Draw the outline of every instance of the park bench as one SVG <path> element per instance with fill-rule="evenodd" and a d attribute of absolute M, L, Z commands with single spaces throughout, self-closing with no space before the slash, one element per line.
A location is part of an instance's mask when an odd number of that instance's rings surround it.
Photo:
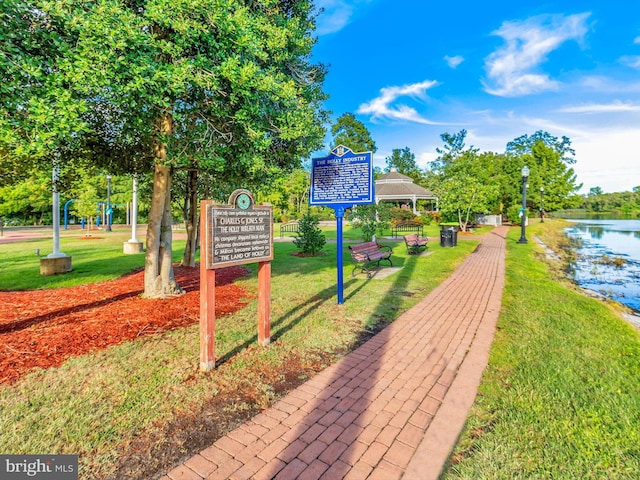
<path fill-rule="evenodd" d="M 407 248 L 407 254 L 418 254 L 422 249 L 426 250 L 428 241 L 427 237 L 421 237 L 416 234 L 410 234 L 404 236 L 405 243 Z"/>
<path fill-rule="evenodd" d="M 366 273 L 368 278 L 371 278 L 372 274 L 371 268 L 375 266 L 376 268 L 380 267 L 380 262 L 384 260 L 389 262 L 389 266 L 393 266 L 390 258 L 393 253 L 391 247 L 379 244 L 375 241 L 371 241 L 360 244 L 350 245 L 349 247 L 354 265 L 352 272 L 352 276 L 355 276 L 356 271 Z"/>
<path fill-rule="evenodd" d="M 295 233 L 297 234 L 299 230 L 299 224 L 297 221 L 293 221 L 281 225 L 280 228 L 280 237 L 283 237 L 283 233 Z"/>
<path fill-rule="evenodd" d="M 412 221 L 404 221 L 398 223 L 394 226 L 391 229 L 392 236 L 395 238 L 400 234 L 404 234 L 406 232 L 414 233 L 420 236 L 424 235 L 423 234 L 423 225 L 420 223 Z"/>

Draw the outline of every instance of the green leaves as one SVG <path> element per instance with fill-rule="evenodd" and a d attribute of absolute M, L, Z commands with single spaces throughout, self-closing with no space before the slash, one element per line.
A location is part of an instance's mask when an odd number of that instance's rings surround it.
<path fill-rule="evenodd" d="M 324 75 L 323 68 L 307 63 L 312 45 L 310 12 L 312 7 L 306 2 L 257 1 L 247 4 L 238 0 L 154 0 L 126 4 L 113 0 L 89 3 L 72 0 L 30 2 L 11 0 L 2 21 L 0 58 L 3 77 L 12 80 L 2 85 L 4 119 L 0 125 L 0 142 L 7 154 L 44 157 L 74 136 L 82 141 L 82 133 L 89 132 L 88 140 L 109 137 L 105 143 L 114 148 L 116 139 L 130 146 L 132 135 L 147 145 L 155 134 L 153 123 L 161 111 L 171 112 L 182 136 L 165 138 L 169 150 L 185 152 L 185 147 L 202 157 L 200 141 L 191 149 L 192 132 L 206 139 L 212 157 L 226 155 L 226 144 L 233 143 L 238 149 L 267 155 L 273 147 L 272 138 L 279 137 L 295 149 L 285 148 L 296 156 L 287 160 L 292 166 L 321 143 L 324 132 L 320 126 L 326 114 L 319 108 L 324 96 L 320 88 Z M 102 104 L 109 115 L 87 113 L 88 105 Z"/>
<path fill-rule="evenodd" d="M 377 148 L 373 139 L 371 138 L 370 133 L 363 123 L 356 119 L 352 113 L 346 113 L 341 115 L 332 127 L 332 133 L 334 137 L 332 148 L 341 145 L 348 147 L 354 152 L 365 152 L 367 151 L 376 152 Z"/>
<path fill-rule="evenodd" d="M 576 182 L 576 174 L 569 164 L 574 163 L 570 140 L 566 137 L 559 139 L 541 130 L 530 136 L 524 135 L 508 143 L 504 154 L 489 152 L 479 153 L 477 148 L 465 146 L 466 129 L 456 134 L 442 134 L 441 138 L 445 143 L 444 147 L 436 149 L 440 156 L 430 164 L 431 174 L 428 180 L 431 186 L 439 195 L 440 207 L 445 217 L 449 220 L 471 218 L 472 213 L 508 214 L 519 210 L 522 199 L 522 166 L 527 165 L 530 169 L 528 184 L 530 194 L 527 204 L 530 210 L 539 211 L 543 201 L 539 192 L 542 187 L 544 194 L 544 209 L 550 211 L 575 206 L 575 193 L 580 187 Z"/>
<path fill-rule="evenodd" d="M 395 168 L 398 173 L 408 176 L 415 180 L 421 179 L 423 175 L 415 160 L 415 155 L 410 150 L 408 146 L 403 149 L 393 149 L 392 155 L 386 158 L 386 162 L 387 166 L 385 170 L 388 172 L 391 168 Z"/>

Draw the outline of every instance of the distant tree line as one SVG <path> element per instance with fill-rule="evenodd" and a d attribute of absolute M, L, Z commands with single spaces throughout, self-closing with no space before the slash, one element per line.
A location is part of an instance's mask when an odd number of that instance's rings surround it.
<path fill-rule="evenodd" d="M 575 162 L 569 139 L 565 137 L 559 139 L 543 131 L 519 137 L 508 143 L 504 153 L 481 152 L 475 147 L 466 145 L 466 129 L 456 133 L 441 133 L 442 146 L 437 149 L 438 157 L 424 169 L 417 165 L 415 154 L 407 147 L 394 149 L 385 160 L 385 167 L 376 169 L 376 177 L 394 169 L 439 196 L 437 220 L 459 222 L 463 228 L 479 214 L 497 214 L 515 222 L 519 221 L 522 196 L 521 169 L 526 164 L 529 168 L 527 207 L 529 216 L 538 216 L 543 208 L 546 212 L 579 207 L 594 211 L 612 210 L 630 212 L 638 209 L 638 193 L 603 194 L 595 187 L 586 197 L 575 194 L 581 185 L 576 184 L 576 175 L 571 165 Z M 51 177 L 48 171 L 36 171 L 0 188 L 0 214 L 7 223 L 50 223 L 51 199 Z M 308 212 L 322 219 L 333 219 L 333 212 L 330 208 L 308 207 L 310 171 L 301 166 L 283 174 L 275 175 L 270 181 L 253 186 L 258 200 L 273 205 L 275 220 L 284 222 L 300 218 Z M 78 200 L 71 205 L 70 212 L 83 217 L 99 216 L 99 203 L 106 201 L 106 176 L 98 169 L 87 166 L 74 172 L 65 195 Z M 188 171 L 176 169 L 173 174 L 172 217 L 188 222 L 190 210 L 189 192 L 198 190 L 200 198 L 211 198 L 226 201 L 226 183 L 206 172 L 201 172 L 197 189 L 189 186 L 191 176 Z M 342 144 L 356 151 L 378 151 L 368 129 L 349 112 L 338 118 L 331 128 L 331 148 Z M 386 205 L 359 208 L 359 214 L 350 218 L 361 222 L 367 218 L 382 220 L 382 227 L 394 214 L 400 219 L 405 217 L 401 209 L 393 211 Z M 112 203 L 121 206 L 131 201 L 131 176 L 113 176 L 111 193 Z M 146 222 L 150 205 L 148 201 L 153 185 L 152 174 L 140 175 L 139 221 Z M 119 224 L 125 220 L 125 208 L 114 208 L 114 221 Z M 381 225 L 372 220 L 363 224 L 365 230 L 373 232 Z"/>
<path fill-rule="evenodd" d="M 528 215 L 538 216 L 544 208 L 546 212 L 577 207 L 583 199 L 576 192 L 583 186 L 576 183 L 576 175 L 572 166 L 575 162 L 571 141 L 567 137 L 557 138 L 543 131 L 519 137 L 508 143 L 504 153 L 481 152 L 475 147 L 466 145 L 466 129 L 456 133 L 442 133 L 443 146 L 436 149 L 439 156 L 424 169 L 418 166 L 414 155 L 408 147 L 393 149 L 392 154 L 385 159 L 385 168 L 376 174 L 388 173 L 393 167 L 397 172 L 412 178 L 415 182 L 438 195 L 438 220 L 458 222 L 463 230 L 469 222 L 474 220 L 476 214 L 497 214 L 515 222 L 519 221 L 522 204 L 522 169 L 525 165 L 529 167 L 527 206 Z M 364 125 L 348 113 L 340 117 L 331 129 L 334 136 L 333 145 L 343 144 L 355 151 L 376 151 L 375 143 Z M 382 207 L 370 206 L 369 217 L 385 218 L 389 213 Z M 365 215 L 363 207 L 358 207 L 360 219 Z"/>
<path fill-rule="evenodd" d="M 590 189 L 588 194 L 582 198 L 582 201 L 579 207 L 587 211 L 595 213 L 611 213 L 619 215 L 636 217 L 640 216 L 640 186 L 636 186 L 631 191 L 611 193 L 604 193 L 600 187 L 594 187 Z"/>

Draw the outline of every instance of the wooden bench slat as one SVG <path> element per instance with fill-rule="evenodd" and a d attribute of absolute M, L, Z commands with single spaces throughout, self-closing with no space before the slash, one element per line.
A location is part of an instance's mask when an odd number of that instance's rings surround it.
<path fill-rule="evenodd" d="M 421 249 L 426 249 L 428 241 L 427 237 L 420 237 L 416 234 L 410 234 L 404 236 L 405 244 L 406 245 L 408 254 L 415 254 L 419 253 Z"/>
<path fill-rule="evenodd" d="M 375 264 L 376 268 L 380 266 L 380 262 L 384 260 L 389 262 L 392 267 L 392 263 L 390 258 L 393 253 L 391 247 L 372 241 L 360 244 L 350 245 L 349 248 L 351 252 L 352 259 L 355 265 L 352 271 L 352 276 L 355 276 L 355 272 L 359 270 L 364 273 L 366 273 L 368 278 L 371 278 L 371 267 Z"/>

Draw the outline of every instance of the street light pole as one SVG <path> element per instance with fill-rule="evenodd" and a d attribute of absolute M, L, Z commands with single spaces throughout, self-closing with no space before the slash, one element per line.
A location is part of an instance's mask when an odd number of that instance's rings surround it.
<path fill-rule="evenodd" d="M 526 221 L 527 217 L 526 210 L 526 198 L 527 182 L 530 171 L 526 165 L 521 169 L 522 179 L 522 206 L 521 229 L 521 236 L 517 243 L 527 244 L 528 242 L 526 235 Z"/>
<path fill-rule="evenodd" d="M 111 205 L 110 201 L 111 189 L 111 175 L 106 175 L 107 183 L 107 223 L 106 229 L 107 233 L 112 231 L 111 226 Z"/>
<path fill-rule="evenodd" d="M 543 203 L 544 187 L 541 186 L 540 189 L 540 207 L 541 223 L 544 223 L 544 210 Z"/>

